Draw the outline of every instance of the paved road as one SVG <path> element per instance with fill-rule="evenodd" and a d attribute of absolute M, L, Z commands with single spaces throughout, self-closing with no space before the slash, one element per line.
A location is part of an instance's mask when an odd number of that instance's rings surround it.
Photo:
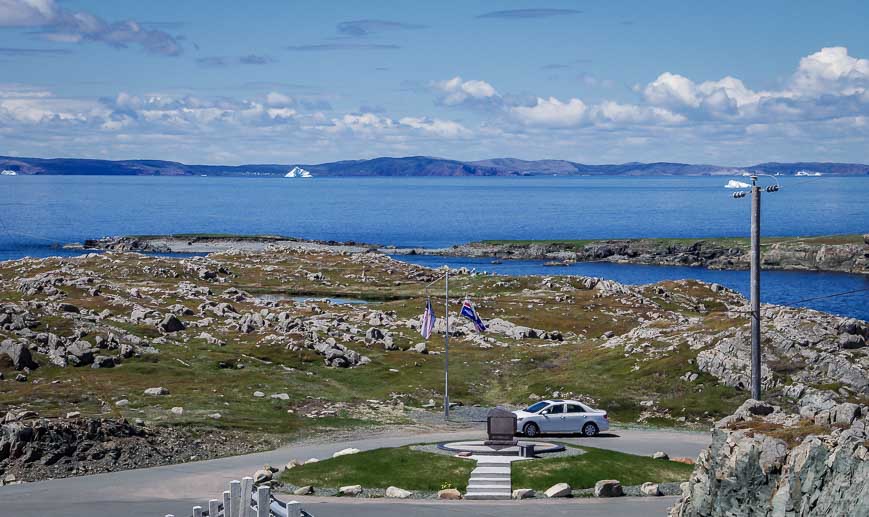
<path fill-rule="evenodd" d="M 189 515 L 192 506 L 219 496 L 231 480 L 248 475 L 265 463 L 281 466 L 290 459 L 325 458 L 341 448 L 352 447 L 367 450 L 384 447 L 394 447 L 414 443 L 482 438 L 482 432 L 459 431 L 453 432 L 418 434 L 397 432 L 385 433 L 369 438 L 330 443 L 302 442 L 267 452 L 214 460 L 9 486 L 0 488 L 0 517 L 160 517 L 170 513 L 180 516 Z M 505 516 L 534 515 L 545 503 L 547 515 L 613 515 L 630 516 L 663 515 L 673 502 L 673 498 L 623 498 L 612 500 L 591 500 L 504 502 L 369 501 L 320 498 L 300 498 L 307 509 L 318 517 L 343 516 L 352 513 L 355 517 L 393 515 L 492 515 Z M 616 430 L 607 435 L 594 438 L 564 437 L 561 441 L 638 454 L 649 454 L 662 449 L 672 456 L 695 457 L 710 441 L 709 434 L 643 430 Z"/>

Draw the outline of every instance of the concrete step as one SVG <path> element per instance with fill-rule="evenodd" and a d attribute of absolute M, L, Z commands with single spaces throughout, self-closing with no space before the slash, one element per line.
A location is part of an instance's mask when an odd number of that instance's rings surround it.
<path fill-rule="evenodd" d="M 511 479 L 506 477 L 472 477 L 469 479 L 469 483 L 495 484 L 502 485 L 508 485 L 511 483 Z"/>
<path fill-rule="evenodd" d="M 507 500 L 511 499 L 512 494 L 509 492 L 505 493 L 499 492 L 480 492 L 478 493 L 467 493 L 464 495 L 464 499 L 469 500 Z"/>
<path fill-rule="evenodd" d="M 471 476 L 482 477 L 510 477 L 511 472 L 511 468 L 497 467 L 477 467 L 472 471 Z"/>
<path fill-rule="evenodd" d="M 508 491 L 512 493 L 511 485 L 485 484 L 469 484 L 466 491 L 473 492 L 493 492 Z"/>

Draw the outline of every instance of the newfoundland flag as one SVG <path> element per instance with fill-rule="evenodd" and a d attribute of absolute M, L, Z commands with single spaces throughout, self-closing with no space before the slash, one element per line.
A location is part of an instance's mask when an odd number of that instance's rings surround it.
<path fill-rule="evenodd" d="M 426 306 L 421 322 L 420 332 L 423 338 L 428 340 L 433 330 L 436 317 L 433 310 L 430 299 L 427 299 Z"/>
<path fill-rule="evenodd" d="M 474 325 L 478 332 L 483 332 L 487 329 L 483 322 L 478 315 L 470 300 L 466 299 L 463 303 L 461 311 L 461 315 L 466 318 L 472 321 Z"/>

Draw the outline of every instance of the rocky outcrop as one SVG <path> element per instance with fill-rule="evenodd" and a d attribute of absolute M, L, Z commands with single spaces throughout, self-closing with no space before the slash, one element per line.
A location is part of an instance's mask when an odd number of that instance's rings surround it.
<path fill-rule="evenodd" d="M 501 259 L 546 260 L 561 264 L 573 262 L 603 261 L 621 263 L 700 266 L 716 269 L 748 269 L 750 262 L 748 243 L 742 240 L 724 239 L 673 240 L 669 239 L 627 239 L 625 240 L 577 241 L 554 242 L 550 241 L 509 243 L 472 243 L 440 249 L 399 249 L 392 252 L 399 254 L 423 254 L 453 256 L 486 257 Z M 834 236 L 830 237 L 766 239 L 762 253 L 762 266 L 767 269 L 836 271 L 869 274 L 869 244 L 859 238 Z"/>
<path fill-rule="evenodd" d="M 762 306 L 763 327 L 762 383 L 765 388 L 782 388 L 787 384 L 801 385 L 818 384 L 840 384 L 851 392 L 869 394 L 869 350 L 865 346 L 869 325 L 861 320 L 840 318 L 816 311 L 775 306 Z M 712 336 L 710 340 L 714 345 L 698 352 L 697 365 L 700 370 L 711 374 L 726 385 L 744 389 L 750 385 L 750 334 L 748 327 L 727 329 Z"/>
<path fill-rule="evenodd" d="M 11 475 L 19 480 L 30 481 L 154 466 L 181 462 L 193 459 L 204 459 L 252 452 L 276 446 L 280 440 L 267 436 L 247 436 L 243 439 L 232 439 L 227 435 L 219 436 L 176 427 L 149 427 L 120 420 L 80 418 L 75 411 L 66 419 L 42 419 L 32 412 L 10 412 L 0 420 L 0 478 Z"/>
<path fill-rule="evenodd" d="M 684 484 L 682 498 L 670 512 L 673 517 L 750 515 L 791 516 L 869 515 L 869 418 L 862 412 L 851 422 L 832 427 L 818 425 L 797 415 L 782 412 L 780 408 L 749 400 L 733 415 L 717 423 L 712 435 L 712 445 L 700 454 L 690 481 Z M 851 407 L 845 412 L 853 416 Z"/>

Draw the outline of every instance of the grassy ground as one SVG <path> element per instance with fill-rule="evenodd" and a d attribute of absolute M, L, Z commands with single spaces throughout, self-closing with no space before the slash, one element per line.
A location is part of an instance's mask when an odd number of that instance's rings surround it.
<path fill-rule="evenodd" d="M 366 488 L 386 488 L 390 486 L 397 486 L 406 490 L 437 491 L 445 487 L 451 487 L 464 491 L 475 462 L 443 455 L 411 450 L 407 447 L 367 451 L 304 465 L 281 473 L 281 481 L 298 486 L 335 487 L 359 484 Z"/>
<path fill-rule="evenodd" d="M 442 398 L 443 355 L 422 355 L 403 350 L 423 340 L 415 330 L 402 326 L 392 330 L 399 351 L 385 351 L 381 346 L 338 340 L 372 359 L 371 365 L 350 369 L 329 368 L 314 351 L 304 348 L 302 334 L 276 334 L 271 330 L 244 333 L 192 326 L 166 337 L 167 344 L 155 345 L 161 353 L 128 359 L 113 369 L 57 368 L 37 354 L 41 367 L 30 374 L 28 383 L 10 382 L 16 372 L 0 367 L 7 379 L 0 384 L 0 410 L 11 407 L 35 409 L 45 416 L 58 416 L 74 410 L 90 415 L 136 418 L 171 425 L 196 423 L 210 427 L 294 433 L 329 427 L 367 425 L 366 401 L 399 399 L 410 406 Z M 675 419 L 682 416 L 701 425 L 730 413 L 746 396 L 702 374 L 698 382 L 686 383 L 678 377 L 697 368 L 691 362 L 699 351 L 678 348 L 660 356 L 628 357 L 621 348 L 600 349 L 603 332 L 625 333 L 664 309 L 696 318 L 695 300 L 707 296 L 706 305 L 714 306 L 709 289 L 695 282 L 660 284 L 673 296 L 665 300 L 650 287 L 644 294 L 660 306 L 634 305 L 583 287 L 580 279 L 558 279 L 562 287 L 542 288 L 540 277 L 454 276 L 449 280 L 456 312 L 463 293 L 471 294 L 483 319 L 502 318 L 523 326 L 563 332 L 564 342 L 497 337 L 509 346 L 485 349 L 463 338 L 450 341 L 451 398 L 468 404 L 526 404 L 531 396 L 549 396 L 554 390 L 594 399 L 594 405 L 608 410 L 614 422 L 632 423 L 640 413 L 640 401 L 652 399 L 672 417 L 651 423 L 679 426 Z M 99 333 L 105 337 L 112 328 L 131 332 L 149 343 L 160 335 L 155 327 L 122 321 L 136 304 L 163 312 L 177 302 L 196 311 L 201 300 L 187 300 L 172 294 L 182 280 L 213 289 L 212 300 L 223 301 L 221 293 L 231 286 L 250 292 L 349 297 L 379 301 L 367 306 L 317 306 L 342 319 L 372 311 L 394 312 L 397 319 L 418 318 L 425 304 L 424 281 L 409 275 L 412 268 L 384 259 L 382 263 L 363 265 L 344 255 L 324 253 L 268 252 L 248 255 L 211 255 L 234 273 L 225 284 L 203 281 L 174 258 L 113 254 L 111 259 L 52 259 L 36 262 L 11 261 L 0 264 L 0 302 L 43 301 L 42 295 L 24 296 L 17 288 L 16 279 L 74 267 L 100 278 L 104 294 L 96 296 L 63 284 L 61 300 L 97 312 L 107 309 L 113 314 L 102 323 L 107 329 L 84 337 L 92 343 Z M 37 314 L 40 323 L 33 331 L 72 336 L 77 315 L 49 311 Z M 715 331 L 748 323 L 746 319 L 722 319 L 713 313 L 703 315 L 697 331 Z M 316 315 L 310 308 L 298 308 L 289 300 L 271 311 L 288 311 L 300 319 Z M 311 408 L 339 404 L 334 415 L 326 418 L 305 418 Z M 167 397 L 145 397 L 143 389 L 161 385 L 171 390 Z M 247 301 L 231 302 L 238 313 L 258 311 L 263 307 Z M 210 345 L 197 336 L 205 329 L 226 345 Z M 444 350 L 441 336 L 428 340 L 429 350 L 436 353 Z M 326 281 L 315 281 L 306 277 L 309 271 L 323 272 Z M 142 289 L 145 298 L 130 299 L 130 288 Z M 272 393 L 288 393 L 289 402 L 268 398 Z M 168 411 L 175 406 L 185 407 L 181 418 Z M 127 408 L 114 406 L 118 399 L 130 400 Z M 201 316 L 183 316 L 188 325 Z M 16 337 L 0 329 L 0 339 Z M 217 411 L 223 415 L 218 421 L 208 417 Z M 254 391 L 265 392 L 265 398 L 253 398 Z M 362 332 L 371 326 L 362 319 Z"/>
<path fill-rule="evenodd" d="M 593 487 L 596 482 L 603 479 L 617 479 L 624 485 L 637 485 L 647 482 L 673 482 L 687 480 L 693 469 L 692 465 L 588 447 L 578 447 L 586 452 L 581 455 L 513 463 L 512 476 L 512 485 L 517 488 L 531 488 L 538 491 L 543 491 L 557 483 L 565 482 L 575 489 Z"/>
<path fill-rule="evenodd" d="M 471 471 L 475 465 L 473 461 L 413 450 L 409 447 L 368 451 L 301 466 L 284 472 L 280 481 L 298 486 L 335 487 L 358 484 L 366 488 L 384 488 L 396 486 L 409 490 L 435 491 L 448 486 L 464 491 Z M 618 479 L 625 485 L 637 485 L 647 481 L 664 482 L 687 480 L 693 468 L 691 465 L 588 447 L 579 447 L 585 454 L 574 456 L 518 462 L 513 464 L 512 483 L 515 488 L 531 488 L 542 491 L 559 482 L 566 482 L 574 488 L 589 488 L 602 479 Z"/>

